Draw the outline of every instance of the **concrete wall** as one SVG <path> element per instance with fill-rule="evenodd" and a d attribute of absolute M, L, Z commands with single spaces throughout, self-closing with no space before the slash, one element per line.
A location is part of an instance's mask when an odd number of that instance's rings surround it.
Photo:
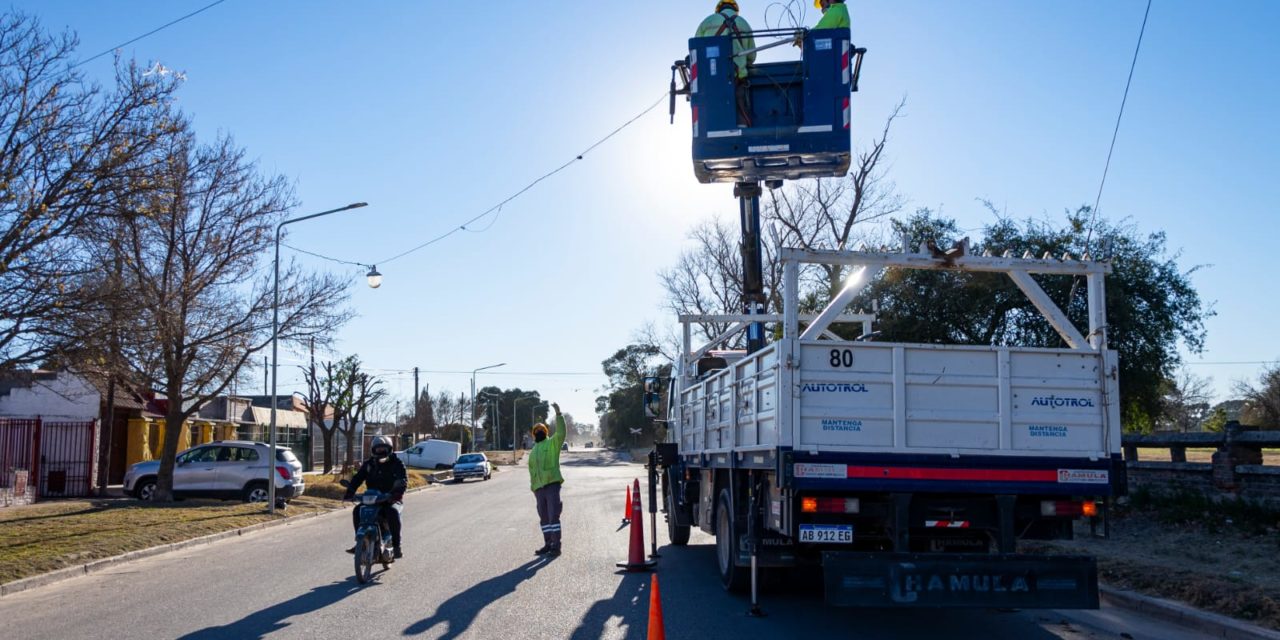
<path fill-rule="evenodd" d="M 1280 510 L 1280 467 L 1256 465 L 1237 464 L 1231 469 L 1215 468 L 1214 464 L 1204 463 L 1143 462 L 1128 462 L 1129 488 L 1131 492 L 1140 488 L 1144 488 L 1156 494 L 1165 494 L 1185 490 L 1191 490 L 1222 498 L 1241 498 L 1266 504 Z"/>
<path fill-rule="evenodd" d="M 14 386 L 7 394 L 0 396 L 0 417 L 31 418 L 39 417 L 48 422 L 66 421 L 71 422 L 90 421 L 98 419 L 101 396 L 95 388 L 83 379 L 73 374 L 62 372 L 52 375 L 36 375 L 29 386 Z"/>

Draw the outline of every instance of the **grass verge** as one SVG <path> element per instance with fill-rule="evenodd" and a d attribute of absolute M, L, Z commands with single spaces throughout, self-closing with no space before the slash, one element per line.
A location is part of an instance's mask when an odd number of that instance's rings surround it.
<path fill-rule="evenodd" d="M 172 503 L 145 503 L 131 499 L 97 499 L 60 501 L 0 509 L 0 584 L 125 553 L 294 516 L 340 508 L 344 488 L 339 485 L 337 475 L 307 476 L 307 494 L 290 502 L 289 507 L 272 515 L 265 512 L 264 505 L 204 500 L 188 500 Z M 410 469 L 409 488 L 425 486 L 437 472 Z"/>

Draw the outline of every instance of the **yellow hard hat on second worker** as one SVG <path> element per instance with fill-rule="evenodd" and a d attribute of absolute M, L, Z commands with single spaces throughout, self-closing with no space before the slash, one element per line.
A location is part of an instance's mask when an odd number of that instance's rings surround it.
<path fill-rule="evenodd" d="M 736 0 L 720 0 L 716 6 L 716 12 L 723 10 L 727 6 L 732 8 L 736 11 L 740 11 Z"/>
<path fill-rule="evenodd" d="M 818 9 L 821 9 L 821 1 L 823 0 L 814 0 L 814 7 Z"/>
<path fill-rule="evenodd" d="M 549 433 L 548 426 L 542 423 L 538 423 L 533 426 L 530 433 L 536 436 L 539 431 L 540 431 L 545 435 Z"/>

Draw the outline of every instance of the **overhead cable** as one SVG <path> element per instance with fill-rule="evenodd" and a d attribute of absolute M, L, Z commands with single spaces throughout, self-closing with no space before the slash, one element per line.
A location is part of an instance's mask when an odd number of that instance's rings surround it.
<path fill-rule="evenodd" d="M 72 69 L 78 67 L 128 45 L 138 41 L 203 12 L 226 1 L 227 0 L 217 0 L 212 3 L 143 34 L 72 65 Z"/>

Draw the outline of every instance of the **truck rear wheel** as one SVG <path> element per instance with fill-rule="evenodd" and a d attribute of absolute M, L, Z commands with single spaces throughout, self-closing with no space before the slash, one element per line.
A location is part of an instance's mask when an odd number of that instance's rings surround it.
<path fill-rule="evenodd" d="M 666 488 L 665 495 L 668 537 L 671 544 L 677 546 L 684 546 L 688 544 L 690 537 L 691 529 L 691 525 L 680 525 L 676 524 L 675 508 L 676 509 L 674 492 L 669 482 L 663 484 Z"/>
<path fill-rule="evenodd" d="M 744 593 L 749 585 L 749 573 L 746 568 L 737 566 L 738 548 L 738 538 L 735 525 L 735 520 L 728 490 L 724 489 L 719 496 L 716 520 L 716 538 L 717 556 L 722 586 L 731 593 Z"/>

